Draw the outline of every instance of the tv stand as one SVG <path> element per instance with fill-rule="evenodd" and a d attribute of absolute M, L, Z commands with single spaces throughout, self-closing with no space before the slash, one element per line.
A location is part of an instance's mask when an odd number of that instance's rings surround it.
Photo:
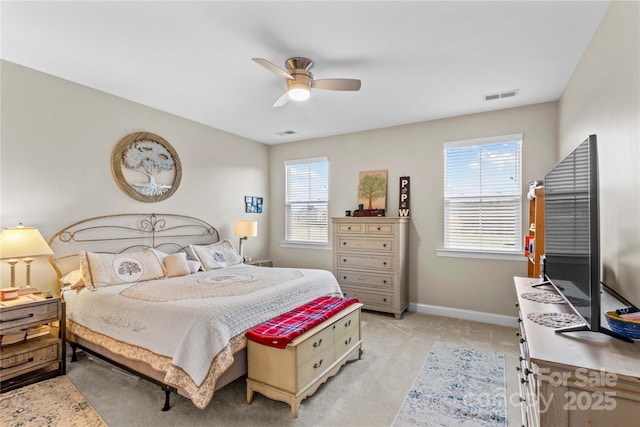
<path fill-rule="evenodd" d="M 551 282 L 549 281 L 545 281 L 537 283 L 530 285 L 534 288 L 542 286 L 549 285 L 553 286 Z"/>
<path fill-rule="evenodd" d="M 522 424 L 526 426 L 547 427 L 571 427 L 619 425 L 624 426 L 632 424 L 640 409 L 640 341 L 630 344 L 612 337 L 606 332 L 601 334 L 579 331 L 569 335 L 555 333 L 555 329 L 536 323 L 528 318 L 528 313 L 551 312 L 574 313 L 568 304 L 547 304 L 523 298 L 521 294 L 535 292 L 533 286 L 540 282 L 538 278 L 515 277 L 514 281 L 518 298 L 520 351 L 520 361 L 517 367 L 519 379 L 522 416 Z M 613 298 L 608 294 L 602 298 L 604 309 L 608 309 Z"/>
<path fill-rule="evenodd" d="M 560 328 L 555 329 L 556 334 L 567 332 L 571 332 L 586 331 L 591 332 L 602 333 L 610 336 L 630 343 L 634 343 L 634 340 L 610 330 L 601 326 L 595 331 L 590 329 L 585 325 L 581 325 L 571 326 Z"/>

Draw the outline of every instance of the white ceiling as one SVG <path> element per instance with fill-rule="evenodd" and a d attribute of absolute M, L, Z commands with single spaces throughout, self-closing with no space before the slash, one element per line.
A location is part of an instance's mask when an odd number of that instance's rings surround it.
<path fill-rule="evenodd" d="M 610 2 L 606 1 L 468 1 L 366 1 L 344 2 L 328 1 L 140 2 L 1 2 L 1 58 L 269 145 L 557 100 L 569 79 Z M 300 55 L 315 61 L 314 78 L 355 78 L 363 80 L 360 92 L 313 91 L 309 101 L 291 102 L 278 109 L 270 106 L 285 90 L 285 80 L 250 60 L 261 56 L 283 68 L 285 59 Z M 517 97 L 484 102 L 483 95 L 518 89 Z M 285 131 L 295 131 L 294 135 L 280 135 Z"/>

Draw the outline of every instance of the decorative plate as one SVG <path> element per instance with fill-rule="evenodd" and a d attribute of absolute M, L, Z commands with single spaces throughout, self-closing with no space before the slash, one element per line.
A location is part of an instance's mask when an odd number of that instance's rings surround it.
<path fill-rule="evenodd" d="M 538 312 L 533 312 L 526 315 L 529 319 L 539 324 L 550 327 L 556 328 L 574 326 L 585 323 L 577 315 L 565 313 L 545 312 L 542 313 Z"/>
<path fill-rule="evenodd" d="M 530 293 L 526 293 L 520 294 L 523 298 L 537 302 L 545 303 L 550 304 L 566 304 L 566 302 L 562 296 L 558 294 L 556 294 L 549 292 L 532 292 Z"/>

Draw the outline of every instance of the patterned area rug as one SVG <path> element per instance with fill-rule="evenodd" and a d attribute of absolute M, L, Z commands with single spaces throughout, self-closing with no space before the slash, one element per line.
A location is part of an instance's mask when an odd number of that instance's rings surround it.
<path fill-rule="evenodd" d="M 63 427 L 101 427 L 107 425 L 66 376 L 61 376 L 20 388 L 0 395 L 0 426 L 5 427 L 31 426 L 38 427 L 50 426 Z"/>
<path fill-rule="evenodd" d="M 447 342 L 437 341 L 434 345 L 395 419 L 393 426 L 399 427 L 410 426 L 506 426 L 506 389 L 504 371 L 504 356 L 498 353 L 471 348 Z"/>

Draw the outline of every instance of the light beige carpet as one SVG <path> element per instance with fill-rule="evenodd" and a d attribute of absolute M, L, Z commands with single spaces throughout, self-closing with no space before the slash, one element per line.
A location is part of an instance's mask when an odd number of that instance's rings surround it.
<path fill-rule="evenodd" d="M 29 426 L 38 427 L 44 426 L 59 427 L 101 427 L 107 425 L 66 376 L 62 376 L 23 387 L 0 395 L 0 426 L 5 427 Z"/>

